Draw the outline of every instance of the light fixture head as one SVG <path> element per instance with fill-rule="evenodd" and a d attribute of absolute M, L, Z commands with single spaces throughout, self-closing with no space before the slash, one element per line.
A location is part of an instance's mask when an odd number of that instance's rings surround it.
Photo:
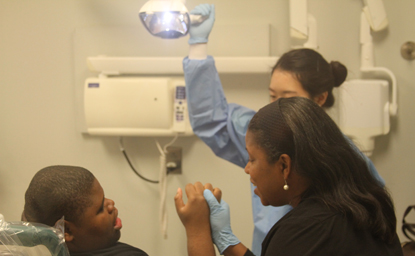
<path fill-rule="evenodd" d="M 189 13 L 187 9 L 184 4 L 184 0 L 150 0 L 146 2 L 140 10 L 139 15 L 141 21 L 148 31 L 153 35 L 157 37 L 166 38 L 178 38 L 187 35 L 189 30 L 190 24 L 190 18 Z"/>

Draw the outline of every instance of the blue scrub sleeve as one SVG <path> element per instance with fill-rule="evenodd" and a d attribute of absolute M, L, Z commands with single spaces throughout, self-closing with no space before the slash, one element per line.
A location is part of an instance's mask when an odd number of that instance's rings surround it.
<path fill-rule="evenodd" d="M 254 110 L 235 104 L 228 104 L 224 94 L 221 82 L 212 57 L 208 55 L 207 59 L 201 60 L 196 60 L 185 58 L 183 64 L 186 86 L 187 101 L 190 121 L 194 133 L 211 148 L 216 155 L 241 167 L 244 168 L 248 160 L 245 143 L 245 136 L 248 124 L 256 112 Z"/>
<path fill-rule="evenodd" d="M 349 142 L 352 148 L 357 152 L 362 155 L 362 156 L 366 162 L 367 165 L 369 170 L 372 175 L 379 183 L 383 188 L 385 186 L 385 182 L 378 172 L 370 158 L 369 158 L 360 151 L 357 146 L 353 143 L 351 139 L 345 135 L 344 135 L 345 137 Z"/>
<path fill-rule="evenodd" d="M 368 166 L 369 170 L 371 173 L 379 182 L 382 187 L 385 187 L 385 182 L 383 178 L 380 175 L 374 165 L 372 161 L 365 155 L 364 156 L 364 157 Z"/>

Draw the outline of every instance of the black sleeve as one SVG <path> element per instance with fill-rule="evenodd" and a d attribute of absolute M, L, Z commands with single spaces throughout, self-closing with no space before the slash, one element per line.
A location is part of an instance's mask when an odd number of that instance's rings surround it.
<path fill-rule="evenodd" d="M 248 248 L 244 255 L 245 256 L 255 256 Z"/>

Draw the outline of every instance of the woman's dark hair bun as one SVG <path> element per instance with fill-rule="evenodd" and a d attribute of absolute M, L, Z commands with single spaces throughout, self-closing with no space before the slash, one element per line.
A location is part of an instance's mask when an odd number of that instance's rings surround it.
<path fill-rule="evenodd" d="M 341 63 L 337 61 L 331 61 L 330 64 L 334 78 L 334 83 L 335 81 L 334 87 L 339 87 L 345 81 L 348 72 L 346 67 Z"/>

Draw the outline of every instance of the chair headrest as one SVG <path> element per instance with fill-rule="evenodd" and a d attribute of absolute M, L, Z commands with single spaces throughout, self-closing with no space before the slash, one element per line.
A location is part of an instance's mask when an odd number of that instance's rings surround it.
<path fill-rule="evenodd" d="M 43 255 L 44 254 L 35 254 L 45 249 L 48 250 L 51 256 L 69 256 L 69 252 L 65 243 L 64 236 L 64 231 L 59 229 L 42 224 L 18 221 L 14 222 L 8 222 L 4 221 L 4 217 L 0 213 L 0 245 L 3 245 L 0 249 L 0 255 L 26 255 L 21 253 L 25 250 L 32 253 L 27 255 Z M 10 254 L 1 254 L 4 252 Z"/>

